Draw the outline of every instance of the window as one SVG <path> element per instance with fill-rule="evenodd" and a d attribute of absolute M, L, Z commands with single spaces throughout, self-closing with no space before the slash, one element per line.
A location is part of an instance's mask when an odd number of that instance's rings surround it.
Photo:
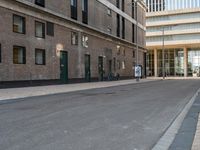
<path fill-rule="evenodd" d="M 126 56 L 126 52 L 124 47 L 123 50 L 123 56 Z"/>
<path fill-rule="evenodd" d="M 135 51 L 133 49 L 132 56 L 134 59 L 135 57 Z"/>
<path fill-rule="evenodd" d="M 76 32 L 71 32 L 71 44 L 74 45 L 78 45 L 78 33 Z"/>
<path fill-rule="evenodd" d="M 122 61 L 122 69 L 125 69 L 125 61 Z"/>
<path fill-rule="evenodd" d="M 13 32 L 24 34 L 25 34 L 25 18 L 17 15 L 13 15 Z"/>
<path fill-rule="evenodd" d="M 2 60 L 1 55 L 1 43 L 0 46 L 0 63 L 2 62 L 1 58 Z"/>
<path fill-rule="evenodd" d="M 121 15 L 117 14 L 117 30 L 116 34 L 117 32 L 117 37 L 120 37 L 120 16 Z"/>
<path fill-rule="evenodd" d="M 110 35 L 112 32 L 111 28 L 109 27 L 108 26 L 107 31 Z"/>
<path fill-rule="evenodd" d="M 14 46 L 13 49 L 13 63 L 16 64 L 26 64 L 26 52 L 25 47 L 18 46 Z"/>
<path fill-rule="evenodd" d="M 39 38 L 45 38 L 45 24 L 41 22 L 36 21 L 35 24 L 35 36 Z"/>
<path fill-rule="evenodd" d="M 121 51 L 120 53 L 120 46 L 118 44 L 117 49 L 117 55 L 120 55 Z"/>
<path fill-rule="evenodd" d="M 41 6 L 41 7 L 45 7 L 45 0 L 35 0 L 35 4 Z"/>
<path fill-rule="evenodd" d="M 71 6 L 77 7 L 77 0 L 71 0 Z"/>
<path fill-rule="evenodd" d="M 110 17 L 112 14 L 112 12 L 110 8 L 107 9 L 107 13 Z"/>
<path fill-rule="evenodd" d="M 88 0 L 82 0 L 82 22 L 86 24 L 88 23 Z"/>
<path fill-rule="evenodd" d="M 116 0 L 116 7 L 119 8 L 120 7 L 120 3 L 119 0 Z"/>
<path fill-rule="evenodd" d="M 122 0 L 122 5 L 121 3 L 122 7 L 123 8 L 121 8 L 124 13 L 125 7 L 125 5 L 124 0 Z"/>
<path fill-rule="evenodd" d="M 123 16 L 122 21 L 122 39 L 125 39 L 125 18 Z"/>
<path fill-rule="evenodd" d="M 54 24 L 50 22 L 47 22 L 47 35 L 52 36 L 54 36 Z"/>
<path fill-rule="evenodd" d="M 77 0 L 71 0 L 71 18 L 77 20 Z"/>
<path fill-rule="evenodd" d="M 120 62 L 121 61 L 117 60 L 117 67 L 119 71 L 120 69 Z"/>
<path fill-rule="evenodd" d="M 45 50 L 41 49 L 35 49 L 35 64 L 38 65 L 45 65 L 46 61 L 45 56 Z"/>
<path fill-rule="evenodd" d="M 82 37 L 82 46 L 86 48 L 88 48 L 88 37 L 84 35 Z"/>

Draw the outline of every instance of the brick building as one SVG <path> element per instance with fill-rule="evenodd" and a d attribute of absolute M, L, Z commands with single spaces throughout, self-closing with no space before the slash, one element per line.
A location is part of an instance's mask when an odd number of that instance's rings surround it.
<path fill-rule="evenodd" d="M 0 81 L 18 81 L 41 80 L 60 80 L 66 82 L 69 80 L 82 80 L 86 81 L 95 80 L 102 80 L 110 73 L 118 73 L 123 78 L 129 78 L 133 77 L 133 68 L 136 62 L 136 41 L 139 46 L 139 64 L 145 68 L 145 18 L 145 8 L 143 3 L 138 3 L 137 12 L 135 13 L 136 7 L 132 5 L 132 0 L 57 0 L 1 0 L 0 3 L 0 64 Z M 136 29 L 136 14 L 138 22 L 138 39 L 135 33 Z M 146 74 L 144 70 L 143 75 Z"/>

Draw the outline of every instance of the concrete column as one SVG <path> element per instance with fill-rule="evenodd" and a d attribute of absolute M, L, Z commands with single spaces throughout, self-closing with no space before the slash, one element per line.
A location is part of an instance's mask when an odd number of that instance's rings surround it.
<path fill-rule="evenodd" d="M 158 77 L 158 66 L 157 61 L 158 63 L 157 53 L 157 49 L 154 49 L 154 71 L 155 77 Z"/>
<path fill-rule="evenodd" d="M 188 69 L 188 65 L 187 67 L 188 61 L 188 57 L 187 48 L 185 47 L 183 48 L 184 54 L 184 76 L 187 77 L 188 70 L 187 72 Z"/>

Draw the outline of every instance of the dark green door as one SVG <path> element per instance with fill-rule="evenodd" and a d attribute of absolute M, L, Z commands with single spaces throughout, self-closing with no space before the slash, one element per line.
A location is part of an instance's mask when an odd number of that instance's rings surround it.
<path fill-rule="evenodd" d="M 60 54 L 60 79 L 62 82 L 63 83 L 67 83 L 68 81 L 68 53 L 65 51 L 61 51 Z"/>
<path fill-rule="evenodd" d="M 88 82 L 92 81 L 91 80 L 91 76 L 90 63 L 90 55 L 86 54 L 85 57 L 85 80 Z"/>
<path fill-rule="evenodd" d="M 103 69 L 103 57 L 101 56 L 99 56 L 98 61 L 98 66 L 99 76 L 99 80 L 102 81 L 103 81 L 104 70 Z"/>

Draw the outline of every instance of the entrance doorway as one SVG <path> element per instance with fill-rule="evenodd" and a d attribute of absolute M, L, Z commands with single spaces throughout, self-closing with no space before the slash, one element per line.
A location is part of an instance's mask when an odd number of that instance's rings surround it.
<path fill-rule="evenodd" d="M 85 80 L 88 82 L 92 81 L 91 80 L 91 76 L 90 63 L 90 55 L 86 54 L 85 57 Z"/>
<path fill-rule="evenodd" d="M 98 61 L 98 65 L 99 79 L 101 81 L 103 81 L 104 70 L 103 69 L 103 57 L 101 56 L 99 56 Z"/>
<path fill-rule="evenodd" d="M 68 52 L 64 51 L 60 51 L 60 79 L 62 82 L 63 83 L 67 83 L 68 81 Z"/>

